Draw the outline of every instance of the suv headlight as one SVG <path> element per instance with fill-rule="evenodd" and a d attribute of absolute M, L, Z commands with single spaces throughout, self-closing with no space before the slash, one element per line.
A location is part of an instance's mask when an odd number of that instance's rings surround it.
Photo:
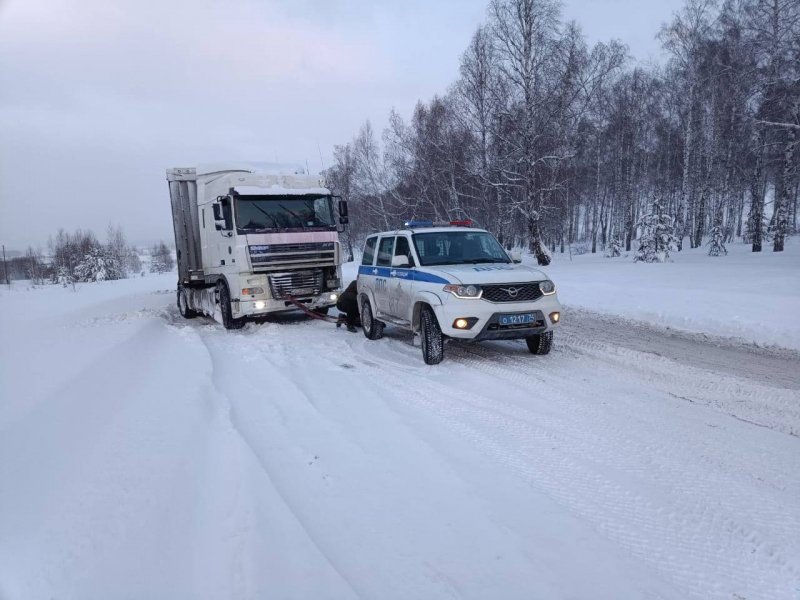
<path fill-rule="evenodd" d="M 471 299 L 480 298 L 482 294 L 481 288 L 475 285 L 467 285 L 449 284 L 444 286 L 443 290 L 450 293 L 459 298 Z"/>
<path fill-rule="evenodd" d="M 550 295 L 555 293 L 555 286 L 553 282 L 549 280 L 544 280 L 539 282 L 539 287 L 541 292 L 545 295 Z"/>

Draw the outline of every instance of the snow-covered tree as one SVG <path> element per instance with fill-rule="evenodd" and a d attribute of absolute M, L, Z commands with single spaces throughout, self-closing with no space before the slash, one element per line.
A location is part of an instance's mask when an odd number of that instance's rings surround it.
<path fill-rule="evenodd" d="M 710 233 L 711 238 L 708 243 L 709 249 L 708 256 L 714 256 L 727 255 L 727 250 L 724 244 L 724 234 L 720 226 L 714 226 Z"/>
<path fill-rule="evenodd" d="M 669 253 L 675 246 L 673 217 L 665 213 L 662 201 L 657 198 L 652 202 L 649 213 L 641 217 L 637 225 L 640 230 L 639 247 L 634 258 L 634 262 L 666 262 L 670 260 Z"/>
<path fill-rule="evenodd" d="M 612 258 L 621 256 L 621 250 L 622 242 L 618 237 L 614 237 L 610 242 L 607 249 L 606 254 L 606 258 Z"/>
<path fill-rule="evenodd" d="M 151 252 L 150 272 L 155 273 L 163 273 L 171 271 L 175 265 L 171 252 L 167 245 L 162 241 L 152 247 Z"/>
<path fill-rule="evenodd" d="M 113 280 L 121 278 L 120 264 L 105 246 L 95 246 L 87 253 L 75 268 L 75 275 L 78 280 L 86 282 L 97 281 Z"/>
<path fill-rule="evenodd" d="M 75 277 L 71 271 L 65 266 L 61 266 L 54 271 L 54 276 L 55 282 L 61 285 L 65 288 L 69 287 L 70 285 L 74 288 L 75 281 Z"/>

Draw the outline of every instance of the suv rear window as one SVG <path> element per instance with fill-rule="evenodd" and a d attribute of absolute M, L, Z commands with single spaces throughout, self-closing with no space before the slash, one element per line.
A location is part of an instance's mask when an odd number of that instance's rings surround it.
<path fill-rule="evenodd" d="M 375 249 L 377 239 L 376 237 L 372 237 L 367 239 L 364 249 L 362 259 L 362 265 L 372 265 L 374 257 Z"/>

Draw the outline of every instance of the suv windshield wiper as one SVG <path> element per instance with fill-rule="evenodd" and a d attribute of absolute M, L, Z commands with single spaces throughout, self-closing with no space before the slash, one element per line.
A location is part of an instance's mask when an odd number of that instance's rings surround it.
<path fill-rule="evenodd" d="M 505 263 L 509 262 L 498 259 L 490 258 L 478 258 L 476 259 L 471 259 L 463 262 L 466 264 L 471 264 L 492 263 Z"/>

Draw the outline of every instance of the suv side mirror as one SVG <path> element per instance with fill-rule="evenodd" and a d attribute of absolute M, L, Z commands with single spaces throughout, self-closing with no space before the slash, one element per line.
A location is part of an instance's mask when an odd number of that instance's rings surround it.
<path fill-rule="evenodd" d="M 348 204 L 346 200 L 339 198 L 338 202 L 339 222 L 343 225 L 349 223 L 348 208 Z"/>
<path fill-rule="evenodd" d="M 410 268 L 410 261 L 408 256 L 404 255 L 397 255 L 392 257 L 391 266 L 398 268 Z"/>
<path fill-rule="evenodd" d="M 520 251 L 518 250 L 514 250 L 510 252 L 510 257 L 513 263 L 518 264 L 522 262 L 522 255 Z"/>

